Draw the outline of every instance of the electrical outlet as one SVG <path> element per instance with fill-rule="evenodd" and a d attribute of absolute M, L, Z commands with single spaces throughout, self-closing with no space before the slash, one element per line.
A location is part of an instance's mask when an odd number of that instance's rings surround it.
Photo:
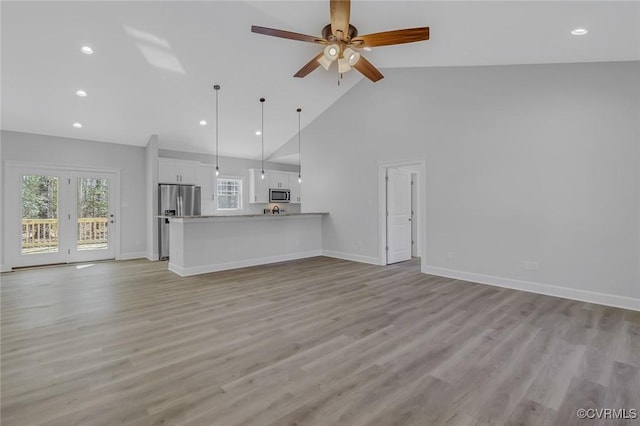
<path fill-rule="evenodd" d="M 531 261 L 531 270 L 539 270 L 539 262 L 537 261 Z"/>
<path fill-rule="evenodd" d="M 523 261 L 523 269 L 526 270 L 531 270 L 531 261 Z"/>

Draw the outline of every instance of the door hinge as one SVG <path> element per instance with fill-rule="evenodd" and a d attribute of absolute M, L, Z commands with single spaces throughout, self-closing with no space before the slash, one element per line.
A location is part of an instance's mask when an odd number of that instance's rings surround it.
<path fill-rule="evenodd" d="M 389 177 L 387 176 L 385 176 L 385 181 L 389 181 Z"/>
<path fill-rule="evenodd" d="M 72 219 L 71 218 L 69 213 L 68 216 L 68 220 Z"/>
<path fill-rule="evenodd" d="M 389 216 L 389 212 L 387 210 L 386 214 L 387 218 Z"/>
<path fill-rule="evenodd" d="M 68 253 L 70 256 L 70 249 L 68 249 Z"/>
<path fill-rule="evenodd" d="M 411 185 L 414 185 L 414 181 L 411 181 Z"/>
<path fill-rule="evenodd" d="M 69 177 L 68 179 L 68 183 L 70 186 L 71 182 L 71 180 Z"/>
<path fill-rule="evenodd" d="M 388 251 L 389 249 L 388 245 L 387 247 L 386 245 L 385 250 Z"/>
<path fill-rule="evenodd" d="M 414 241 L 412 239 L 411 244 L 412 245 L 414 245 Z"/>

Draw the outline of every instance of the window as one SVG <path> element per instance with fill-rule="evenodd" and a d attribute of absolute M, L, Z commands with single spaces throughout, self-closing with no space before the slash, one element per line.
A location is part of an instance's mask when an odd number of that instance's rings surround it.
<path fill-rule="evenodd" d="M 230 211 L 238 211 L 242 210 L 242 179 L 224 178 L 219 178 L 217 182 L 217 210 Z"/>

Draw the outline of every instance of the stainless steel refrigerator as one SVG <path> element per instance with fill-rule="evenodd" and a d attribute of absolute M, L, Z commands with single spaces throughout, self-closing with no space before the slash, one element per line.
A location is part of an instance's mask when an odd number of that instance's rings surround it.
<path fill-rule="evenodd" d="M 199 186 L 189 185 L 160 184 L 158 190 L 158 216 L 161 216 L 158 221 L 159 230 L 158 228 L 159 243 L 158 247 L 160 260 L 164 260 L 169 258 L 170 247 L 169 242 L 169 227 L 170 219 L 166 216 L 197 216 L 201 215 L 201 189 Z"/>

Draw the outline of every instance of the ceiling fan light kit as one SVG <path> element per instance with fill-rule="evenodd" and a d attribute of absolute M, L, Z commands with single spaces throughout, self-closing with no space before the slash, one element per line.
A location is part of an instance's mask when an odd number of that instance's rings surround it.
<path fill-rule="evenodd" d="M 372 47 L 386 46 L 428 40 L 430 36 L 429 27 L 423 27 L 389 31 L 359 36 L 356 27 L 350 24 L 350 0 L 330 0 L 330 23 L 321 30 L 322 37 L 318 37 L 281 30 L 257 26 L 251 26 L 251 32 L 276 37 L 325 45 L 323 51 L 298 70 L 294 77 L 303 78 L 321 65 L 327 71 L 333 62 L 338 61 L 338 70 L 340 74 L 347 72 L 353 67 L 374 83 L 384 77 L 377 68 L 363 57 L 356 49 L 370 51 Z"/>

